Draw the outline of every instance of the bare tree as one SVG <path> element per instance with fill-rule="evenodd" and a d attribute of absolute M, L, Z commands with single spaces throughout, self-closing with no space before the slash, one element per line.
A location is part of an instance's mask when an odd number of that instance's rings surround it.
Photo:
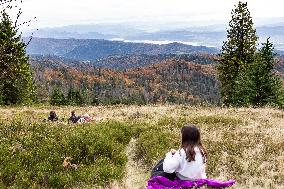
<path fill-rule="evenodd" d="M 0 21 L 2 18 L 4 13 L 16 12 L 15 18 L 13 21 L 13 29 L 20 35 L 22 35 L 22 32 L 19 31 L 20 28 L 24 26 L 29 27 L 32 22 L 35 21 L 36 21 L 36 17 L 33 18 L 25 21 L 21 21 L 20 19 L 23 13 L 21 6 L 23 2 L 23 0 L 0 0 Z M 26 43 L 25 41 L 25 46 L 28 46 L 32 39 L 33 34 L 33 32 Z"/>

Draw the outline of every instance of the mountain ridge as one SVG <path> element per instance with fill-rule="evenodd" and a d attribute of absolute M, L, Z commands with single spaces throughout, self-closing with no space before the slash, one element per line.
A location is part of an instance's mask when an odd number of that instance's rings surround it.
<path fill-rule="evenodd" d="M 166 54 L 184 54 L 201 53 L 199 52 L 208 53 L 217 53 L 218 49 L 210 47 L 200 46 L 195 46 L 178 43 L 162 44 L 132 43 L 128 42 L 116 41 L 112 41 L 101 39 L 63 39 L 41 38 L 33 38 L 31 42 L 26 49 L 28 54 L 49 55 L 53 55 L 60 56 L 71 59 L 84 60 L 94 61 L 100 58 L 107 57 L 111 55 L 134 55 L 145 54 L 149 55 Z"/>

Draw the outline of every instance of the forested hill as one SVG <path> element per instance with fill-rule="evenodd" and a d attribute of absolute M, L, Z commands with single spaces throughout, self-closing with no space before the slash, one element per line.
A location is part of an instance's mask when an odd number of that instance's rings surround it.
<path fill-rule="evenodd" d="M 72 61 L 66 64 L 64 60 L 47 58 L 42 57 L 40 58 L 31 58 L 30 61 L 34 69 L 36 78 L 37 90 L 39 100 L 44 101 L 48 100 L 54 87 L 57 86 L 61 88 L 63 92 L 67 95 L 70 88 L 78 90 L 82 93 L 83 98 L 89 103 L 113 104 L 114 103 L 156 103 L 162 102 L 183 103 L 187 103 L 191 104 L 205 102 L 213 104 L 218 104 L 220 98 L 218 93 L 217 84 L 214 67 L 210 64 L 204 65 L 184 60 L 169 59 L 163 60 L 158 63 L 141 67 L 123 70 L 118 70 L 103 68 L 99 68 L 93 67 L 92 63 L 88 62 Z"/>
<path fill-rule="evenodd" d="M 110 56 L 133 55 L 137 55 L 144 54 L 148 55 L 169 54 L 181 54 L 204 53 L 219 53 L 218 49 L 209 47 L 201 46 L 194 46 L 177 43 L 164 44 L 160 45 L 156 44 L 136 43 L 132 43 L 119 41 L 112 41 L 97 39 L 63 39 L 41 38 L 33 38 L 27 49 L 27 54 L 48 55 L 54 55 L 63 57 L 71 59 L 82 60 L 87 60 L 92 61 Z"/>
<path fill-rule="evenodd" d="M 156 64 L 166 60 L 172 59 L 178 61 L 184 61 L 191 62 L 199 64 L 216 64 L 217 55 L 202 53 L 196 54 L 183 54 L 179 55 L 175 54 L 167 54 L 149 55 L 145 54 L 135 55 L 116 55 L 110 56 L 93 61 L 80 61 L 72 59 L 61 57 L 49 55 L 33 55 L 31 56 L 34 61 L 41 62 L 47 61 L 52 62 L 63 62 L 68 65 L 77 66 L 74 64 L 79 64 L 83 62 L 91 66 L 98 68 L 106 68 L 119 70 L 123 70 L 132 68 L 143 67 L 149 65 Z"/>
<path fill-rule="evenodd" d="M 114 56 L 110 56 L 105 58 L 99 59 L 91 63 L 95 67 L 97 67 L 115 69 L 121 70 L 133 68 L 142 67 L 149 65 L 156 64 L 166 60 L 170 59 L 178 61 L 184 61 L 196 63 L 201 64 L 214 64 L 215 62 L 216 56 L 214 55 L 202 53 L 197 53 L 199 54 L 184 54 L 180 55 L 172 54 L 146 55 L 148 54 L 134 55 Z"/>

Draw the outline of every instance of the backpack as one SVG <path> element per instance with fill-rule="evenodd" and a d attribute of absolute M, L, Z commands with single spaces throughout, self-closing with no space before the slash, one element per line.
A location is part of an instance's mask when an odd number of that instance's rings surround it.
<path fill-rule="evenodd" d="M 151 178 L 157 176 L 162 176 L 170 180 L 174 180 L 177 179 L 176 174 L 174 173 L 168 173 L 164 172 L 163 167 L 164 158 L 160 160 L 154 167 L 151 172 Z"/>

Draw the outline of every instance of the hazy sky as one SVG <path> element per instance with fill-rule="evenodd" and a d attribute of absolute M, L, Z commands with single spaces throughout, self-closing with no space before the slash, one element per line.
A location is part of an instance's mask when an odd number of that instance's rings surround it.
<path fill-rule="evenodd" d="M 23 0 L 24 18 L 31 18 L 36 16 L 38 20 L 34 25 L 37 27 L 49 27 L 76 24 L 81 24 L 92 23 L 132 21 L 135 22 L 141 21 L 146 22 L 189 22 L 197 24 L 201 23 L 213 23 L 213 21 L 228 21 L 230 18 L 230 13 L 235 4 L 239 1 L 235 0 Z M 249 8 L 253 17 L 253 18 L 284 17 L 284 0 L 247 0 Z"/>

